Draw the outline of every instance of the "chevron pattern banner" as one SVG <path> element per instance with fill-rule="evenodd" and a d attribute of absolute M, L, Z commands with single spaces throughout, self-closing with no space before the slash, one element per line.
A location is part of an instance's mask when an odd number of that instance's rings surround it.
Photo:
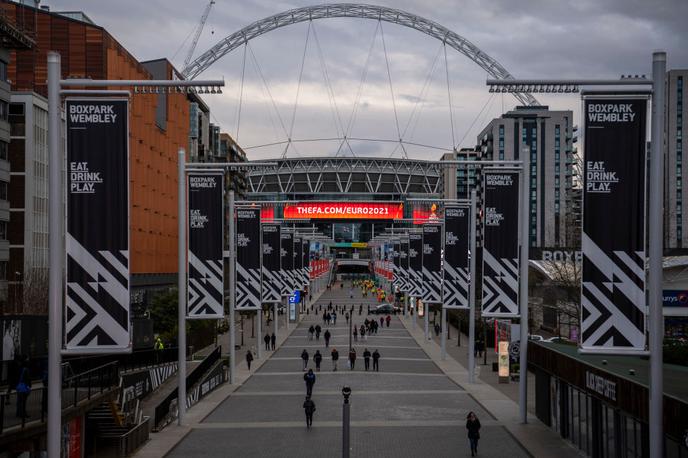
<path fill-rule="evenodd" d="M 302 263 L 302 289 L 308 287 L 310 283 L 309 279 L 310 277 L 310 241 L 303 238 Z"/>
<path fill-rule="evenodd" d="M 646 118 L 648 97 L 612 94 L 584 95 L 585 115 L 585 143 L 582 253 L 581 344 L 581 351 L 599 353 L 643 353 L 647 352 L 646 321 L 647 310 L 645 288 L 645 236 Z M 650 306 L 663 307 L 661 303 Z"/>
<path fill-rule="evenodd" d="M 298 236 L 294 237 L 293 250 L 293 257 L 292 286 L 292 290 L 294 291 L 303 289 L 302 280 L 304 266 L 302 265 L 303 261 L 303 249 L 302 238 Z"/>
<path fill-rule="evenodd" d="M 280 258 L 281 260 L 280 270 L 281 292 L 281 296 L 291 296 L 294 290 L 293 287 L 294 282 L 293 275 L 293 264 L 294 260 L 293 251 L 294 248 L 293 243 L 293 234 L 288 232 L 281 232 Z"/>
<path fill-rule="evenodd" d="M 393 260 L 393 277 L 392 284 L 397 292 L 400 290 L 401 282 L 401 271 L 400 248 L 400 244 L 398 241 L 394 241 L 392 247 L 393 245 L 393 250 L 392 254 Z"/>
<path fill-rule="evenodd" d="M 484 237 L 483 250 L 482 317 L 516 317 L 520 316 L 519 303 L 519 270 L 518 251 L 519 247 L 518 232 L 519 186 L 519 172 L 512 170 L 487 169 L 483 175 L 484 189 L 484 211 L 483 215 Z"/>
<path fill-rule="evenodd" d="M 402 240 L 400 247 L 399 255 L 400 263 L 400 285 L 399 290 L 402 292 L 408 293 L 411 288 L 409 277 L 409 259 L 408 254 L 409 248 L 409 244 L 407 240 Z"/>
<path fill-rule="evenodd" d="M 260 209 L 254 208 L 238 208 L 237 213 L 237 249 L 236 272 L 237 276 L 236 283 L 236 308 L 243 310 L 262 310 L 261 295 L 261 269 L 262 251 L 260 223 Z"/>
<path fill-rule="evenodd" d="M 441 225 L 437 224 L 425 224 L 422 229 L 423 245 L 422 271 L 423 291 L 421 297 L 422 301 L 427 304 L 434 303 L 442 303 L 442 285 L 443 281 L 442 262 L 442 236 Z"/>
<path fill-rule="evenodd" d="M 445 239 L 444 262 L 443 307 L 450 309 L 469 309 L 469 267 L 468 244 L 470 224 L 469 209 L 464 207 L 447 206 L 444 213 L 445 225 Z"/>
<path fill-rule="evenodd" d="M 128 130 L 129 104 L 127 99 L 101 99 L 71 98 L 66 100 L 67 171 L 66 176 L 66 261 L 64 316 L 64 352 L 74 354 L 105 353 L 122 353 L 131 351 L 130 320 L 129 201 L 129 134 Z"/>
<path fill-rule="evenodd" d="M 409 278 L 410 288 L 409 295 L 420 299 L 423 292 L 423 280 L 422 276 L 423 256 L 423 238 L 422 234 L 412 233 L 409 236 L 409 251 L 408 255 L 409 259 Z"/>
<path fill-rule="evenodd" d="M 188 194 L 188 212 L 187 293 L 187 319 L 215 319 L 224 317 L 224 271 L 223 248 L 224 243 L 223 186 L 223 174 L 190 173 L 187 178 Z"/>
<path fill-rule="evenodd" d="M 262 280 L 261 299 L 263 303 L 281 303 L 280 259 L 280 246 L 281 226 L 278 224 L 262 224 L 262 245 L 263 249 L 262 256 Z"/>

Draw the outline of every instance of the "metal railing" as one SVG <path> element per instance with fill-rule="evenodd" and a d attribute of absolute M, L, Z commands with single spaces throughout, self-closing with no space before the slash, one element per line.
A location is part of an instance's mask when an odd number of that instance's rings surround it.
<path fill-rule="evenodd" d="M 47 389 L 43 386 L 34 388 L 27 394 L 22 394 L 12 391 L 0 394 L 0 434 L 4 433 L 7 428 L 21 427 L 38 422 L 42 423 L 46 420 L 47 406 Z M 117 386 L 119 382 L 117 362 L 112 362 L 64 379 L 62 385 L 62 410 L 73 407 L 84 401 L 90 400 L 93 396 L 101 394 L 112 389 Z"/>
<path fill-rule="evenodd" d="M 150 421 L 150 417 L 144 417 L 143 421 L 124 434 L 119 439 L 119 457 L 125 457 L 130 455 L 149 439 L 149 434 L 150 430 L 149 425 Z"/>

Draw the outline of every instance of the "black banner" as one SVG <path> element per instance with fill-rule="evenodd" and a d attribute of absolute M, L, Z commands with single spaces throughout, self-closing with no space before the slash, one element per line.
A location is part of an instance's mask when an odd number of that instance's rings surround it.
<path fill-rule="evenodd" d="M 423 236 L 419 233 L 409 233 L 409 250 L 408 254 L 409 260 L 409 274 L 410 288 L 409 295 L 420 299 L 423 292 L 423 279 L 422 275 L 423 257 Z"/>
<path fill-rule="evenodd" d="M 65 325 L 64 348 L 67 353 L 126 352 L 131 351 L 130 326 L 129 200 L 128 99 L 97 100 L 93 99 L 67 99 L 66 104 L 67 129 L 66 196 L 66 246 Z"/>
<path fill-rule="evenodd" d="M 407 239 L 401 241 L 400 248 L 399 256 L 400 260 L 400 281 L 401 279 L 400 290 L 402 292 L 409 292 L 411 288 L 409 272 L 409 243 Z"/>
<path fill-rule="evenodd" d="M 293 234 L 289 232 L 281 232 L 281 239 L 280 253 L 281 263 L 280 268 L 281 290 L 282 296 L 290 296 L 294 293 L 293 285 L 292 272 L 294 259 L 293 258 Z"/>
<path fill-rule="evenodd" d="M 444 274 L 444 308 L 469 308 L 469 283 L 470 279 L 469 264 L 470 209 L 465 207 L 447 206 L 444 213 L 445 229 Z"/>
<path fill-rule="evenodd" d="M 482 317 L 519 317 L 519 307 L 518 294 L 519 290 L 518 225 L 519 201 L 519 171 L 491 170 L 483 173 L 484 191 L 484 213 L 483 217 L 484 235 L 483 252 Z"/>
<path fill-rule="evenodd" d="M 393 241 L 393 249 L 392 253 L 393 261 L 393 279 L 392 283 L 396 291 L 400 291 L 401 283 L 401 270 L 400 247 L 400 241 Z"/>
<path fill-rule="evenodd" d="M 260 221 L 260 208 L 237 208 L 237 225 L 236 296 L 236 308 L 244 310 L 258 310 L 262 309 L 261 300 L 261 273 L 262 245 L 260 239 L 261 232 Z"/>
<path fill-rule="evenodd" d="M 302 282 L 303 262 L 303 247 L 302 238 L 299 236 L 294 236 L 294 242 L 293 257 L 294 257 L 292 278 L 293 280 L 293 290 L 302 290 L 303 288 Z"/>
<path fill-rule="evenodd" d="M 442 236 L 441 225 L 437 224 L 427 224 L 423 226 L 422 233 L 423 238 L 422 243 L 423 254 L 422 261 L 422 278 L 424 286 L 421 299 L 425 304 L 436 303 L 442 303 L 442 282 L 443 278 L 442 271 Z"/>
<path fill-rule="evenodd" d="M 585 115 L 584 210 L 582 242 L 583 262 L 582 275 L 581 346 L 583 350 L 602 352 L 615 350 L 641 352 L 646 350 L 645 321 L 645 184 L 646 162 L 646 122 L 647 100 L 645 96 L 616 97 L 607 95 L 584 96 Z"/>
<path fill-rule="evenodd" d="M 187 292 L 188 296 L 187 319 L 217 319 L 224 317 L 224 273 L 223 250 L 224 241 L 223 186 L 223 174 L 214 174 L 192 173 L 187 176 L 188 192 L 188 281 Z"/>
<path fill-rule="evenodd" d="M 262 243 L 263 247 L 262 262 L 262 303 L 281 303 L 280 259 L 280 242 L 281 228 L 279 224 L 273 224 L 262 224 Z"/>
<path fill-rule="evenodd" d="M 304 291 L 309 285 L 309 275 L 310 269 L 309 265 L 310 261 L 310 241 L 304 238 L 302 242 L 303 247 L 302 252 L 302 284 Z"/>

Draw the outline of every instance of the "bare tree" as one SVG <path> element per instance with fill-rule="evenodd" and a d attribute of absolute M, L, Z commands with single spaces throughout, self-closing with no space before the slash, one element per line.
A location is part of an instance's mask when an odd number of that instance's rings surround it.
<path fill-rule="evenodd" d="M 23 287 L 21 297 L 21 307 L 24 314 L 31 315 L 47 315 L 48 307 L 48 292 L 49 280 L 48 269 L 33 268 L 27 270 L 23 280 Z"/>
<path fill-rule="evenodd" d="M 539 304 L 531 303 L 531 307 L 544 314 L 545 309 L 549 309 L 549 313 L 556 313 L 558 332 L 570 330 L 572 326 L 579 326 L 580 321 L 581 285 L 582 264 L 572 256 L 563 259 L 542 262 L 541 266 L 546 278 L 545 283 L 540 286 L 543 295 L 548 301 Z"/>

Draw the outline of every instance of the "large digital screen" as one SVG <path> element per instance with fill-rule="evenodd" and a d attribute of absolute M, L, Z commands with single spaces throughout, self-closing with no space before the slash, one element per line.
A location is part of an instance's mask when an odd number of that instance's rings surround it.
<path fill-rule="evenodd" d="M 354 203 L 348 202 L 317 202 L 309 203 L 305 202 L 296 204 L 288 204 L 284 206 L 284 219 L 371 219 L 384 220 L 399 219 L 403 218 L 403 202 L 392 203 L 358 202 Z"/>

